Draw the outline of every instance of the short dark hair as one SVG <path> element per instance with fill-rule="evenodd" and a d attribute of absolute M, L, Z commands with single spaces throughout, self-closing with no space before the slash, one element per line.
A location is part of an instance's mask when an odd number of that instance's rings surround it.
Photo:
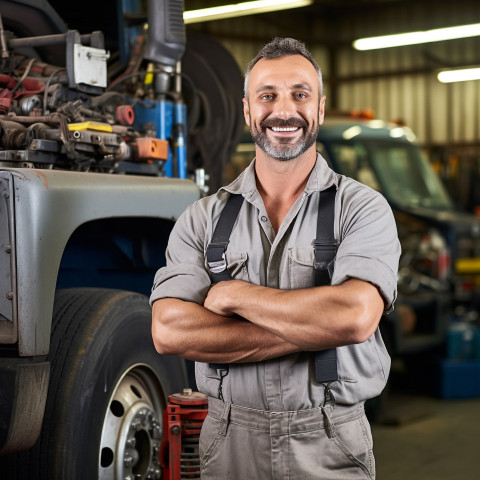
<path fill-rule="evenodd" d="M 258 61 L 262 59 L 273 59 L 285 56 L 294 55 L 300 55 L 307 59 L 314 67 L 317 72 L 319 79 L 320 96 L 323 96 L 323 85 L 321 69 L 315 59 L 306 47 L 305 43 L 292 38 L 286 38 L 276 37 L 264 46 L 251 61 L 247 65 L 244 76 L 244 95 L 247 100 L 248 98 L 248 82 L 251 71 Z"/>

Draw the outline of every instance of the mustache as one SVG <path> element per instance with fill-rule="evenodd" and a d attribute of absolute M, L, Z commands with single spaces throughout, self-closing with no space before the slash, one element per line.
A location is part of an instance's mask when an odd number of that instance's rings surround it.
<path fill-rule="evenodd" d="M 308 126 L 307 122 L 301 118 L 291 117 L 287 119 L 283 119 L 274 117 L 272 118 L 267 118 L 263 120 L 260 124 L 261 128 L 265 129 L 266 128 L 270 128 L 274 127 L 281 128 L 296 127 L 304 129 Z"/>

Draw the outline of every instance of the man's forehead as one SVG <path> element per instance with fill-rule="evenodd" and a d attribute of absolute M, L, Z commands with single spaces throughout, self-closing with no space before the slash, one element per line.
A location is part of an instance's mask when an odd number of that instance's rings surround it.
<path fill-rule="evenodd" d="M 290 55 L 272 59 L 260 59 L 251 70 L 250 79 L 250 86 L 256 90 L 265 86 L 270 86 L 274 87 L 281 84 L 286 84 L 292 87 L 299 86 L 308 86 L 312 89 L 318 88 L 319 81 L 317 72 L 312 64 L 304 57 L 300 55 Z"/>

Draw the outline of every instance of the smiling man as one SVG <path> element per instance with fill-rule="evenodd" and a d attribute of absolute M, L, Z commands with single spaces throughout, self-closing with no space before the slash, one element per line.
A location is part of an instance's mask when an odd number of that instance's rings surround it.
<path fill-rule="evenodd" d="M 209 397 L 209 413 L 201 431 L 200 445 L 202 479 L 234 480 L 271 479 L 320 479 L 339 480 L 376 478 L 370 429 L 362 407 L 366 399 L 379 395 L 387 380 L 390 362 L 377 326 L 383 313 L 391 312 L 396 295 L 396 278 L 400 249 L 392 213 L 383 196 L 351 179 L 334 173 L 315 149 L 315 138 L 324 119 L 325 107 L 321 71 L 304 44 L 296 40 L 278 38 L 267 44 L 249 64 L 245 76 L 244 116 L 256 145 L 256 158 L 234 182 L 191 206 L 176 223 L 169 241 L 166 266 L 157 272 L 151 297 L 153 307 L 152 334 L 158 353 L 173 354 L 196 361 L 196 386 Z"/>
<path fill-rule="evenodd" d="M 319 125 L 323 120 L 325 98 L 322 94 L 321 87 L 321 80 L 312 64 L 305 58 L 301 56 L 293 56 L 288 62 L 284 62 L 280 59 L 270 61 L 268 71 L 260 70 L 266 59 L 259 60 L 259 65 L 247 75 L 244 102 L 246 123 L 250 126 L 252 137 L 257 146 L 267 155 L 274 158 L 285 160 L 291 160 L 306 152 L 315 142 Z M 298 76 L 300 83 L 284 84 L 287 79 L 292 80 L 292 73 L 289 69 L 296 71 L 304 71 L 305 78 Z M 252 94 L 252 98 L 250 103 L 248 88 L 249 83 L 258 86 Z M 277 109 L 287 109 L 279 114 L 271 115 L 272 104 Z M 300 110 L 291 116 L 291 110 L 294 105 Z M 287 98 L 287 103 L 278 103 L 285 101 L 280 97 L 283 93 Z M 258 116 L 257 120 L 252 120 L 252 114 Z"/>

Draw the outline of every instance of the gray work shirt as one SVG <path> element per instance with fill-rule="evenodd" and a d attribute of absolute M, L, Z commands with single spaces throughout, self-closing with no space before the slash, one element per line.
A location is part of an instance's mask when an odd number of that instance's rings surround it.
<path fill-rule="evenodd" d="M 334 234 L 339 243 L 331 285 L 339 285 L 351 277 L 373 283 L 384 297 L 386 313 L 392 309 L 396 296 L 398 262 L 400 249 L 395 223 L 391 209 L 382 195 L 359 182 L 334 172 L 319 154 L 305 189 L 288 212 L 276 234 L 270 222 L 261 197 L 256 187 L 254 160 L 236 180 L 213 195 L 199 200 L 188 208 L 176 223 L 170 237 L 166 254 L 167 265 L 156 273 L 150 301 L 171 297 L 202 304 L 212 283 L 206 258 L 206 250 L 212 239 L 214 227 L 230 193 L 242 194 L 245 200 L 241 208 L 226 251 L 227 264 L 233 278 L 279 289 L 300 289 L 314 286 L 314 255 L 312 241 L 315 237 L 320 192 L 335 184 L 337 188 L 335 204 Z M 301 410 L 321 406 L 324 400 L 324 386 L 315 381 L 312 352 L 301 352 L 266 361 L 254 363 L 231 364 L 228 375 L 223 379 L 222 392 L 226 402 L 257 409 L 275 411 Z M 339 380 L 329 385 L 338 404 L 355 404 L 378 395 L 386 384 L 390 366 L 390 360 L 378 329 L 373 336 L 361 344 L 337 347 Z M 196 363 L 197 388 L 204 393 L 217 398 L 221 373 L 204 363 Z"/>

